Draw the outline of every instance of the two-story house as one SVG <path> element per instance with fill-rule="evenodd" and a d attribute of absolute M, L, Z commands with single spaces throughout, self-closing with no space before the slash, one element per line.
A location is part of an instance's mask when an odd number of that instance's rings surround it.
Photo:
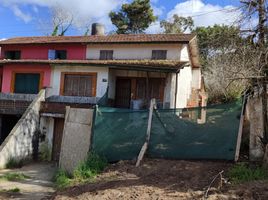
<path fill-rule="evenodd" d="M 52 157 L 55 161 L 59 158 L 60 144 L 64 121 L 65 106 L 86 107 L 96 104 L 101 104 L 120 108 L 141 109 L 146 108 L 151 98 L 156 98 L 159 108 L 182 108 L 190 106 L 199 106 L 201 101 L 199 93 L 202 87 L 201 74 L 196 36 L 192 34 L 167 34 L 115 35 L 105 35 L 101 32 L 93 31 L 96 35 L 87 36 L 25 37 L 8 39 L 0 42 L 1 49 L 0 72 L 0 85 L 2 96 L 0 94 L 0 114 L 13 114 L 14 117 L 21 113 L 7 113 L 6 104 L 1 104 L 1 101 L 13 101 L 14 110 L 20 110 L 22 104 L 14 103 L 14 99 L 18 98 L 17 102 L 24 102 L 26 98 L 30 99 L 31 94 L 37 94 L 41 88 L 47 88 L 46 99 L 40 111 L 42 117 L 40 131 L 45 130 L 49 142 L 49 146 L 53 147 Z M 8 130 L 1 128 L 2 142 L 7 135 Z M 5 119 L 0 117 L 1 121 Z"/>

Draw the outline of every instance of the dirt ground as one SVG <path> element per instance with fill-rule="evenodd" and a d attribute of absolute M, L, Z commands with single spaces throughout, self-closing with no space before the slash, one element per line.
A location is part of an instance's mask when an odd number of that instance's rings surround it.
<path fill-rule="evenodd" d="M 227 172 L 233 163 L 223 162 L 187 161 L 153 160 L 146 160 L 140 167 L 136 168 L 133 162 L 121 162 L 111 165 L 96 179 L 94 183 L 90 183 L 85 185 L 73 187 L 56 193 L 51 199 L 60 200 L 71 200 L 75 199 L 84 200 L 122 200 L 150 200 L 168 200 L 175 199 L 184 200 L 204 199 L 205 193 L 213 178 L 221 171 Z M 268 182 L 256 182 L 240 185 L 232 185 L 226 180 L 221 189 L 217 189 L 220 184 L 219 178 L 217 179 L 209 191 L 209 195 L 207 199 L 215 200 L 236 199 L 259 199 L 257 200 L 268 199 Z"/>
<path fill-rule="evenodd" d="M 55 191 L 53 187 L 52 179 L 55 173 L 56 168 L 53 163 L 33 163 L 25 165 L 21 168 L 15 169 L 9 170 L 11 169 L 0 170 L 0 176 L 4 175 L 8 173 L 21 173 L 28 177 L 24 180 L 10 181 L 4 180 L 0 180 L 0 200 L 8 199 L 29 200 L 37 200 L 42 199 L 48 196 L 51 196 Z M 18 188 L 20 192 L 3 192 L 4 190 L 8 190 Z"/>

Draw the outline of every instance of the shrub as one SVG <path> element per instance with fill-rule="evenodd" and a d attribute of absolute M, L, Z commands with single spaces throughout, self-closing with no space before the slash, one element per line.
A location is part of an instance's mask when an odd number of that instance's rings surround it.
<path fill-rule="evenodd" d="M 24 164 L 22 159 L 10 158 L 9 158 L 8 162 L 7 162 L 5 167 L 9 169 L 20 168 L 24 165 L 22 164 Z"/>
<path fill-rule="evenodd" d="M 238 164 L 237 164 L 229 170 L 228 175 L 232 182 L 237 183 L 247 182 L 257 180 L 263 180 L 268 179 L 268 171 L 267 169 L 262 167 L 256 166 L 254 168 L 249 166 L 245 163 L 240 163 Z"/>

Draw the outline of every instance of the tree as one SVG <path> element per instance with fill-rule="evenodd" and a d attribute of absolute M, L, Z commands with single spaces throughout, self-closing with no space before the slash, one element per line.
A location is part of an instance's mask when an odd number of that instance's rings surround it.
<path fill-rule="evenodd" d="M 72 14 L 65 11 L 61 8 L 61 7 L 57 6 L 53 8 L 51 12 L 51 17 L 53 26 L 53 30 L 51 36 L 64 36 L 65 34 L 69 29 L 72 26 L 73 22 L 73 16 Z"/>
<path fill-rule="evenodd" d="M 161 28 L 164 28 L 164 33 L 169 34 L 183 33 L 188 30 L 191 31 L 193 30 L 194 23 L 192 18 L 190 17 L 183 17 L 179 16 L 176 14 L 174 14 L 173 17 L 172 21 L 162 20 L 160 23 Z"/>
<path fill-rule="evenodd" d="M 215 26 L 203 27 L 197 27 L 193 32 L 197 34 L 199 50 L 200 50 L 201 58 L 201 62 L 204 70 L 205 69 L 206 69 L 207 62 L 210 57 L 215 55 L 215 53 L 223 53 L 232 51 L 237 48 L 237 44 L 239 47 L 240 45 L 243 40 L 240 34 L 240 30 L 239 27 L 223 25 L 213 25 Z"/>
<path fill-rule="evenodd" d="M 203 73 L 207 90 L 209 94 L 209 101 L 214 103 L 217 102 L 224 102 L 233 100 L 239 98 L 244 90 L 249 86 L 249 80 L 244 78 L 256 75 L 259 71 L 254 68 L 258 60 L 258 51 L 253 49 L 251 44 L 248 39 L 241 36 L 239 27 L 222 25 L 215 25 L 211 27 L 197 27 L 194 31 L 197 35 Z"/>
<path fill-rule="evenodd" d="M 150 4 L 150 0 L 134 0 L 132 3 L 128 4 L 123 4 L 119 12 L 110 12 L 109 16 L 113 24 L 117 27 L 117 31 L 115 31 L 119 34 L 128 34 L 130 33 L 135 34 L 144 33 L 145 30 L 149 27 L 151 23 L 155 22 L 157 18 L 153 13 L 153 9 L 152 9 Z"/>
<path fill-rule="evenodd" d="M 258 16 L 258 21 L 257 26 L 252 29 L 247 31 L 252 34 L 252 38 L 254 38 L 257 40 L 256 45 L 258 49 L 260 49 L 259 63 L 255 66 L 261 71 L 260 75 L 264 77 L 260 79 L 255 79 L 253 83 L 254 85 L 258 85 L 259 90 L 262 92 L 261 98 L 263 107 L 262 111 L 263 125 L 263 137 L 261 141 L 264 147 L 264 164 L 268 167 L 268 128 L 267 105 L 267 94 L 268 72 L 268 60 L 267 62 L 268 52 L 267 48 L 268 44 L 267 38 L 268 40 L 267 24 L 268 20 L 267 15 L 268 14 L 267 9 L 267 0 L 241 0 L 241 2 L 244 6 L 245 10 L 244 15 L 246 19 Z"/>

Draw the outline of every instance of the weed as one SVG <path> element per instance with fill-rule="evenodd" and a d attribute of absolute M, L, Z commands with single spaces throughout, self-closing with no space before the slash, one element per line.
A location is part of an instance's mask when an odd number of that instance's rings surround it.
<path fill-rule="evenodd" d="M 7 162 L 5 167 L 9 169 L 20 168 L 23 166 L 23 161 L 21 158 L 20 160 L 13 158 L 9 158 L 8 162 Z"/>
<path fill-rule="evenodd" d="M 7 173 L 7 174 L 0 176 L 0 179 L 4 179 L 10 181 L 19 181 L 27 179 L 31 178 L 30 177 L 22 173 Z"/>
<path fill-rule="evenodd" d="M 71 179 L 69 175 L 63 170 L 58 170 L 56 173 L 55 177 L 54 178 L 55 183 L 58 188 L 64 188 L 70 185 L 71 183 Z"/>
<path fill-rule="evenodd" d="M 262 167 L 257 166 L 255 167 L 251 167 L 249 166 L 245 163 L 240 163 L 238 164 L 237 164 L 229 170 L 228 175 L 232 182 L 237 183 L 247 182 L 257 180 L 263 180 L 268 179 L 268 170 Z"/>
<path fill-rule="evenodd" d="M 79 181 L 83 181 L 83 180 L 95 177 L 97 174 L 104 170 L 104 169 L 107 165 L 107 161 L 98 155 L 94 153 L 90 153 L 88 156 L 88 158 L 75 169 L 73 174 L 73 178 Z"/>
<path fill-rule="evenodd" d="M 87 159 L 78 166 L 74 171 L 72 175 L 68 175 L 65 171 L 61 170 L 58 171 L 55 177 L 55 182 L 58 188 L 62 188 L 77 184 L 79 183 L 88 182 L 94 179 L 98 173 L 99 174 L 107 166 L 107 162 L 105 159 L 94 153 L 90 153 Z"/>
<path fill-rule="evenodd" d="M 48 149 L 48 145 L 47 142 L 40 145 L 40 157 L 39 157 L 41 161 L 49 161 L 51 158 L 51 151 L 49 147 Z"/>
<path fill-rule="evenodd" d="M 20 189 L 16 187 L 15 188 L 9 189 L 8 190 L 4 189 L 0 190 L 0 193 L 19 193 L 20 191 Z"/>

